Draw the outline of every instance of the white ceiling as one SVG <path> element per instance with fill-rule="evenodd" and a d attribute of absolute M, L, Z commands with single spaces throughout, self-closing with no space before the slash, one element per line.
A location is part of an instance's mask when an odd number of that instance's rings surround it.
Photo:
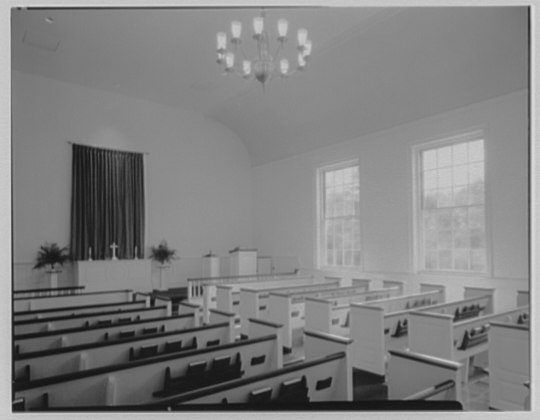
<path fill-rule="evenodd" d="M 13 69 L 199 112 L 224 124 L 239 135 L 250 152 L 253 166 L 305 152 L 524 88 L 528 87 L 528 9 L 524 7 L 505 7 L 351 8 L 321 7 L 317 8 L 285 8 L 267 10 L 267 23 L 272 24 L 280 17 L 288 18 L 291 31 L 306 26 L 314 45 L 312 58 L 306 72 L 271 81 L 264 92 L 258 82 L 247 82 L 235 76 L 223 76 L 215 62 L 215 33 L 220 30 L 227 30 L 231 20 L 242 20 L 246 33 L 259 9 L 233 8 L 209 9 L 52 9 L 12 10 L 12 65 Z M 288 56 L 293 59 L 294 53 L 291 44 Z M 250 48 L 251 39 L 245 39 L 246 49 Z"/>

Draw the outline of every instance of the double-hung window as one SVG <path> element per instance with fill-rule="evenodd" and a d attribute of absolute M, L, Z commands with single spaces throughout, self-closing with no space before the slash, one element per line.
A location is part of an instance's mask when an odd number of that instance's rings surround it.
<path fill-rule="evenodd" d="M 480 131 L 444 141 L 428 144 L 417 149 L 417 189 L 419 193 L 417 198 L 418 256 L 418 269 L 426 271 L 443 272 L 486 273 L 487 267 L 486 244 L 484 139 Z"/>
<path fill-rule="evenodd" d="M 327 267 L 340 268 L 344 267 L 357 268 L 361 263 L 359 204 L 359 166 L 357 161 L 350 161 L 318 169 L 319 199 L 318 250 L 319 267 Z"/>

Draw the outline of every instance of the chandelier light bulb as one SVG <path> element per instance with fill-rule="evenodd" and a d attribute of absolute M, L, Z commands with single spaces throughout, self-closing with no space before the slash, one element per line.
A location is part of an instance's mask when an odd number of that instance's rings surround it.
<path fill-rule="evenodd" d="M 310 57 L 312 49 L 312 44 L 311 40 L 307 40 L 304 46 L 303 55 L 305 59 L 309 59 L 307 58 Z"/>
<path fill-rule="evenodd" d="M 287 35 L 288 29 L 288 21 L 285 19 L 279 19 L 277 23 L 278 36 L 278 40 L 283 41 L 285 40 Z"/>
<path fill-rule="evenodd" d="M 233 53 L 231 52 L 227 52 L 225 55 L 225 62 L 226 68 L 227 70 L 231 70 L 234 66 L 234 60 L 235 58 Z"/>
<path fill-rule="evenodd" d="M 244 60 L 243 63 L 243 73 L 244 77 L 249 77 L 251 73 L 251 62 L 248 60 Z"/>
<path fill-rule="evenodd" d="M 216 60 L 218 64 L 222 64 L 224 61 L 224 53 L 222 52 L 218 52 L 217 55 L 217 60 Z"/>
<path fill-rule="evenodd" d="M 257 37 L 261 35 L 264 29 L 264 21 L 262 16 L 258 16 L 253 19 L 253 25 L 255 36 L 257 36 Z"/>
<path fill-rule="evenodd" d="M 304 47 L 307 40 L 307 30 L 304 28 L 300 28 L 302 29 L 298 29 L 297 36 L 298 43 L 299 47 Z"/>
<path fill-rule="evenodd" d="M 306 63 L 305 59 L 302 53 L 299 53 L 298 56 L 298 68 L 301 70 L 305 69 Z"/>
<path fill-rule="evenodd" d="M 283 76 L 287 75 L 289 68 L 289 61 L 286 59 L 281 59 L 280 62 L 280 71 Z"/>
<path fill-rule="evenodd" d="M 232 37 L 231 41 L 238 42 L 240 39 L 242 30 L 242 26 L 241 22 L 237 21 L 233 21 L 231 24 L 231 33 Z"/>
<path fill-rule="evenodd" d="M 226 50 L 227 38 L 226 34 L 223 32 L 218 32 L 217 35 L 217 49 L 218 53 L 222 53 Z"/>

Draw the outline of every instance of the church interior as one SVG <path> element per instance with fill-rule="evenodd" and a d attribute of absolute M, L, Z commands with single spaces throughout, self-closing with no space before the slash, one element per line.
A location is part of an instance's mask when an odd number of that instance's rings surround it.
<path fill-rule="evenodd" d="M 531 8 L 526 6 L 396 7 L 306 6 L 304 7 L 107 7 L 91 8 L 15 7 L 10 10 L 12 231 L 10 353 L 12 412 L 70 412 L 226 410 L 396 410 L 531 411 L 531 402 L 531 172 Z"/>

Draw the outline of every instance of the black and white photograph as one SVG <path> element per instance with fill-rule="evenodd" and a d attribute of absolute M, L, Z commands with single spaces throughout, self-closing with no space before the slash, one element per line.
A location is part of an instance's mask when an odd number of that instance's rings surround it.
<path fill-rule="evenodd" d="M 3 270 L 6 346 L 6 416 L 103 417 L 123 413 L 155 417 L 188 416 L 306 416 L 386 414 L 396 417 L 428 412 L 434 415 L 530 416 L 536 411 L 534 310 L 536 178 L 535 103 L 536 5 L 516 2 L 416 4 L 250 2 L 237 3 L 91 4 L 12 4 L 3 8 L 6 51 L 5 138 L 2 142 L 2 182 Z"/>

